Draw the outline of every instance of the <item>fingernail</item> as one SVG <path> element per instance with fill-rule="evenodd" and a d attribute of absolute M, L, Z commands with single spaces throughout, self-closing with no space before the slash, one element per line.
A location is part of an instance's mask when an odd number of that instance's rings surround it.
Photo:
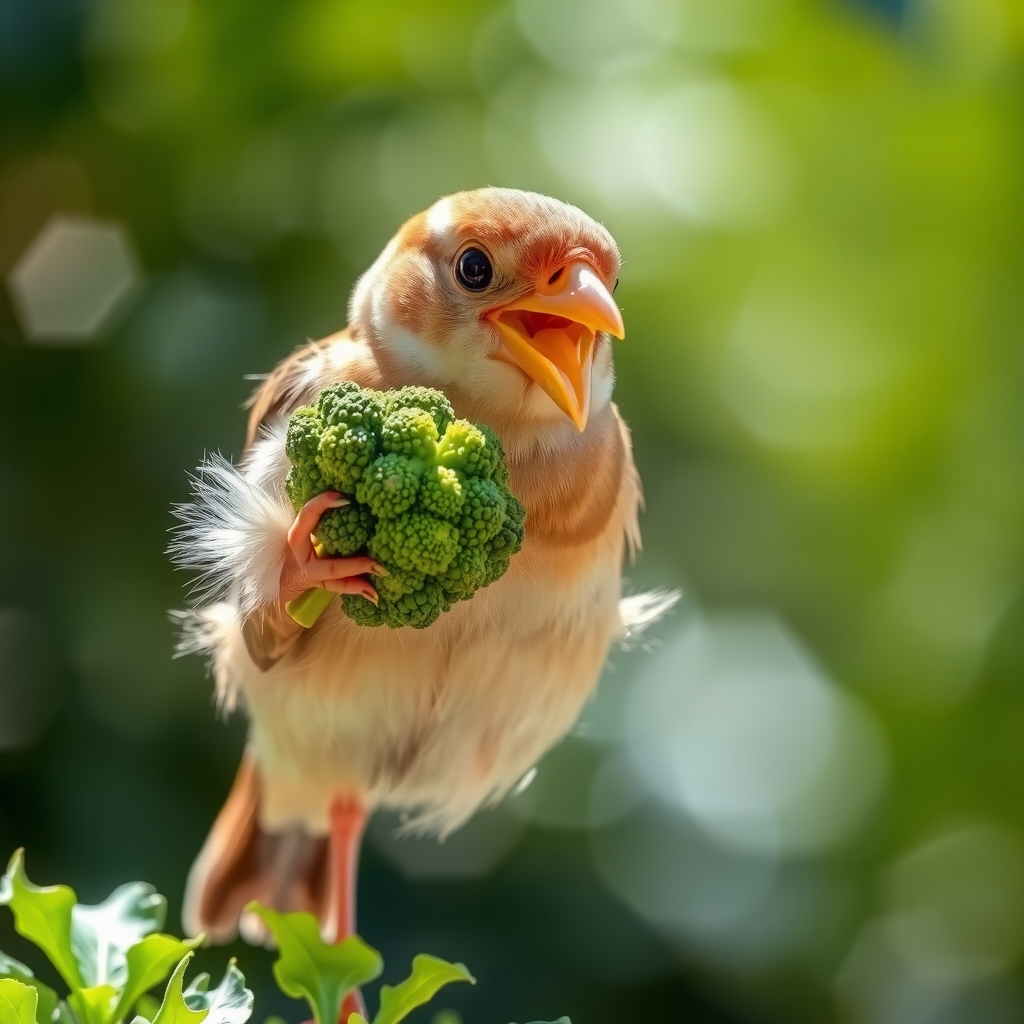
<path fill-rule="evenodd" d="M 369 593 L 364 595 L 367 599 L 371 601 L 377 607 L 379 603 L 379 599 L 377 594 L 373 590 Z"/>
<path fill-rule="evenodd" d="M 386 577 L 390 575 L 390 574 L 386 567 L 379 563 L 374 563 L 374 567 L 372 573 L 379 576 Z"/>
<path fill-rule="evenodd" d="M 340 497 L 330 502 L 329 507 L 332 508 L 336 508 L 346 506 L 351 503 L 349 499 L 342 497 Z"/>

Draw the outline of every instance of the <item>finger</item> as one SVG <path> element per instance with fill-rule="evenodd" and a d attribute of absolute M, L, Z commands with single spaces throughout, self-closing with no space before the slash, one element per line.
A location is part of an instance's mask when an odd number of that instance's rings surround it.
<path fill-rule="evenodd" d="M 372 585 L 362 577 L 348 577 L 348 578 L 328 580 L 321 585 L 334 594 L 349 594 L 363 597 L 370 601 L 376 606 L 378 602 L 378 596 Z"/>
<path fill-rule="evenodd" d="M 330 508 L 348 504 L 348 500 L 343 498 L 338 491 L 326 491 L 309 500 L 299 511 L 288 532 L 287 540 L 288 545 L 297 561 L 303 565 L 315 557 L 314 547 L 310 536 L 315 528 L 322 514 Z"/>
<path fill-rule="evenodd" d="M 366 556 L 355 556 L 344 558 L 339 557 L 315 559 L 306 565 L 304 572 L 306 577 L 310 582 L 319 583 L 327 580 L 344 578 L 366 574 L 387 575 L 387 570 L 373 559 Z"/>

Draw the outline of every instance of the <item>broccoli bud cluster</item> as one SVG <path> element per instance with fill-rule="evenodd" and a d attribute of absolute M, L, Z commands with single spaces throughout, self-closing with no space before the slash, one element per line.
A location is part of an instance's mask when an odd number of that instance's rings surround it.
<path fill-rule="evenodd" d="M 362 625 L 423 628 L 434 622 L 442 612 L 500 578 L 523 543 L 525 510 L 509 489 L 509 476 L 501 443 L 489 428 L 458 419 L 442 392 L 420 386 L 381 393 L 346 382 L 325 388 L 316 404 L 296 409 L 289 422 L 285 447 L 292 465 L 285 487 L 296 511 L 319 492 L 335 489 L 348 497 L 352 504 L 324 513 L 314 533 L 325 555 L 345 557 L 364 552 L 382 563 L 391 575 L 374 579 L 380 605 L 354 595 L 342 596 L 343 611 Z"/>

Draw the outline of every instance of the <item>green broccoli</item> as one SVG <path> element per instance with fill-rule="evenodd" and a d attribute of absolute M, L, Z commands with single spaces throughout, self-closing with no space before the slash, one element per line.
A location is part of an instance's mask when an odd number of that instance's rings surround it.
<path fill-rule="evenodd" d="M 445 431 L 437 447 L 437 460 L 440 464 L 463 472 L 469 475 L 490 478 L 503 454 L 500 448 L 488 443 L 488 438 L 480 428 L 466 420 L 456 420 L 451 423 Z"/>
<path fill-rule="evenodd" d="M 462 476 L 455 470 L 434 464 L 427 469 L 421 482 L 420 501 L 426 511 L 445 519 L 457 522 L 464 504 L 464 485 Z"/>
<path fill-rule="evenodd" d="M 449 599 L 453 601 L 468 599 L 483 585 L 489 574 L 489 557 L 485 547 L 469 544 L 460 546 L 455 557 L 444 572 L 437 577 Z"/>
<path fill-rule="evenodd" d="M 297 409 L 290 418 L 285 445 L 291 464 L 285 491 L 296 510 L 321 491 L 336 490 L 349 497 L 351 504 L 324 512 L 314 533 L 320 555 L 345 557 L 364 552 L 384 564 L 390 575 L 375 577 L 378 605 L 356 595 L 342 595 L 341 611 L 359 625 L 425 628 L 453 605 L 500 578 L 523 543 L 525 511 L 510 489 L 503 448 L 491 428 L 457 419 L 443 393 L 419 386 L 379 393 L 345 382 L 325 388 L 314 404 Z M 305 626 L 311 626 L 334 597 L 318 587 L 289 604 L 290 614 Z"/>
<path fill-rule="evenodd" d="M 343 507 L 328 510 L 322 515 L 317 525 L 314 536 L 323 549 L 323 553 L 328 556 L 350 557 L 364 550 L 375 529 L 376 523 L 374 515 L 364 505 L 351 504 Z"/>
<path fill-rule="evenodd" d="M 390 415 L 400 409 L 415 409 L 429 412 L 434 421 L 438 436 L 443 435 L 449 424 L 455 419 L 454 412 L 447 398 L 439 391 L 430 388 L 415 386 L 408 386 L 399 390 L 386 392 L 383 396 L 383 404 L 385 415 Z"/>
<path fill-rule="evenodd" d="M 435 457 L 438 435 L 434 421 L 429 412 L 420 409 L 404 408 L 391 413 L 384 421 L 381 432 L 383 449 L 387 452 L 421 459 L 425 462 L 432 462 Z"/>
<path fill-rule="evenodd" d="M 464 543 L 474 543 L 482 546 L 496 535 L 504 523 L 506 516 L 506 504 L 497 485 L 491 480 L 485 478 L 472 476 L 467 479 L 465 487 L 465 498 L 461 515 L 458 523 L 459 531 Z"/>
<path fill-rule="evenodd" d="M 426 466 L 423 460 L 390 453 L 377 458 L 361 478 L 355 488 L 356 501 L 368 507 L 374 516 L 388 518 L 399 516 L 414 504 Z"/>

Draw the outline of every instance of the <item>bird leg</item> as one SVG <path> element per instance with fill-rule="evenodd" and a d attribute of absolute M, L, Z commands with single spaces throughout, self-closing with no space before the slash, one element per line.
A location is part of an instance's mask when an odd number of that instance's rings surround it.
<path fill-rule="evenodd" d="M 330 833 L 331 883 L 330 900 L 331 912 L 329 925 L 335 943 L 339 943 L 356 932 L 356 898 L 358 855 L 366 818 L 365 808 L 355 797 L 337 796 L 332 804 L 330 814 L 331 829 Z M 345 1024 L 351 1013 L 357 1012 L 366 1017 L 365 1004 L 359 990 L 355 989 L 346 996 L 342 1007 L 339 1024 Z"/>

